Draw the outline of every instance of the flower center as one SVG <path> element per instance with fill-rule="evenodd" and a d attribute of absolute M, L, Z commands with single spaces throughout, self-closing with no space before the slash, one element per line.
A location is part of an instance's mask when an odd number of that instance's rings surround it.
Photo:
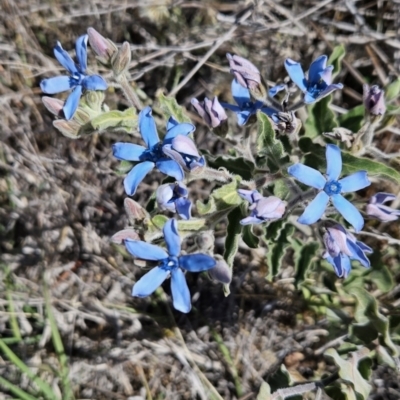
<path fill-rule="evenodd" d="M 160 268 L 165 270 L 167 271 L 171 271 L 177 268 L 178 268 L 179 264 L 178 257 L 173 257 L 171 256 L 161 261 L 161 263 L 159 266 Z"/>
<path fill-rule="evenodd" d="M 141 157 L 141 161 L 150 161 L 155 163 L 160 160 L 159 159 L 164 157 L 162 150 L 162 143 L 158 143 L 151 148 L 145 151 Z"/>
<path fill-rule="evenodd" d="M 337 194 L 340 194 L 342 189 L 341 184 L 337 181 L 333 181 L 335 180 L 331 181 L 330 181 L 325 184 L 324 191 L 330 196 Z"/>

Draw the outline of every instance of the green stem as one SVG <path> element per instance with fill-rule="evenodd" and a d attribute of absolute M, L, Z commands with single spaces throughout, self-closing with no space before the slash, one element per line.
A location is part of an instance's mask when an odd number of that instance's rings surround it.
<path fill-rule="evenodd" d="M 137 95 L 128 81 L 125 74 L 123 72 L 122 74 L 115 76 L 116 81 L 120 84 L 125 96 L 130 103 L 139 111 L 143 108 L 142 104 Z"/>

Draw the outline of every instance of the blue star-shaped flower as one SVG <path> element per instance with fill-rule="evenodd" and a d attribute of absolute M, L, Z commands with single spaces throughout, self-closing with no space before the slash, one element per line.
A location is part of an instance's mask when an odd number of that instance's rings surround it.
<path fill-rule="evenodd" d="M 272 108 L 263 106 L 264 103 L 260 101 L 252 102 L 249 90 L 241 85 L 234 79 L 231 85 L 232 95 L 237 104 L 238 105 L 234 105 L 227 103 L 221 102 L 220 104 L 225 108 L 229 109 L 236 113 L 239 126 L 244 126 L 248 121 L 251 116 L 256 114 L 259 109 L 266 114 L 270 116 L 275 113 L 279 111 Z M 280 90 L 284 89 L 284 85 L 278 85 L 277 87 L 270 89 L 269 94 L 272 97 Z"/>
<path fill-rule="evenodd" d="M 288 173 L 304 184 L 320 190 L 320 191 L 313 201 L 307 206 L 303 214 L 299 217 L 298 222 L 308 225 L 313 223 L 320 219 L 330 199 L 334 206 L 344 218 L 347 221 L 352 225 L 357 232 L 361 230 L 364 224 L 364 220 L 358 209 L 342 196 L 341 193 L 353 192 L 364 188 L 370 185 L 366 171 L 359 171 L 338 181 L 342 168 L 342 163 L 341 152 L 338 146 L 329 144 L 326 147 L 327 170 L 325 178 L 319 171 L 299 163 L 293 165 L 288 168 Z"/>
<path fill-rule="evenodd" d="M 327 231 L 324 236 L 324 242 L 327 249 L 323 256 L 333 267 L 338 277 L 346 278 L 351 270 L 351 260 L 357 260 L 366 268 L 370 268 L 370 262 L 364 253 L 372 253 L 372 249 L 362 242 L 357 240 L 352 234 L 346 231 L 344 227 L 339 224 L 335 224 L 334 226 L 327 228 Z"/>
<path fill-rule="evenodd" d="M 73 89 L 72 93 L 68 97 L 63 108 L 63 111 L 66 119 L 69 120 L 73 117 L 78 107 L 80 98 L 83 90 L 106 90 L 108 86 L 105 80 L 100 75 L 87 75 L 87 47 L 88 35 L 83 35 L 76 40 L 76 56 L 79 64 L 76 64 L 65 50 L 64 50 L 59 41 L 54 49 L 54 54 L 56 58 L 65 69 L 69 72 L 70 76 L 63 75 L 42 80 L 40 86 L 43 92 L 49 94 L 54 94 Z"/>
<path fill-rule="evenodd" d="M 328 95 L 336 89 L 342 89 L 343 87 L 342 83 L 336 84 L 332 84 L 332 76 L 333 66 L 331 65 L 327 67 L 326 64 L 328 59 L 326 55 L 322 55 L 311 63 L 308 73 L 308 79 L 306 79 L 301 64 L 291 59 L 286 59 L 285 63 L 285 67 L 292 81 L 305 93 L 304 100 L 305 104 L 310 104 Z"/>
<path fill-rule="evenodd" d="M 184 173 L 182 168 L 179 163 L 165 156 L 163 152 L 163 145 L 171 143 L 178 135 L 187 136 L 196 129 L 191 123 L 179 123 L 171 117 L 167 124 L 167 132 L 162 143 L 160 142 L 151 108 L 148 106 L 139 113 L 139 131 L 148 148 L 135 144 L 118 142 L 113 145 L 113 155 L 120 160 L 133 161 L 140 161 L 132 169 L 124 179 L 124 185 L 126 193 L 131 196 L 135 193 L 138 186 L 147 174 L 156 166 L 160 172 L 173 177 L 178 181 L 184 179 Z"/>
<path fill-rule="evenodd" d="M 184 313 L 188 313 L 191 308 L 190 294 L 183 271 L 198 272 L 209 270 L 216 265 L 216 261 L 210 256 L 200 253 L 180 256 L 181 246 L 177 226 L 177 222 L 174 218 L 166 222 L 163 229 L 164 236 L 166 243 L 168 252 L 158 246 L 141 241 L 131 240 L 127 239 L 125 243 L 127 250 L 135 257 L 146 260 L 153 261 L 159 261 L 159 265 L 148 272 L 133 286 L 132 292 L 132 296 L 145 297 L 150 295 L 163 283 L 165 279 L 171 276 L 171 288 L 174 308 Z"/>
<path fill-rule="evenodd" d="M 158 187 L 156 191 L 156 200 L 158 207 L 162 210 L 167 210 L 178 214 L 182 219 L 189 220 L 191 216 L 191 210 L 192 204 L 188 197 L 189 192 L 186 186 L 181 182 L 176 182 L 171 184 L 164 184 Z"/>

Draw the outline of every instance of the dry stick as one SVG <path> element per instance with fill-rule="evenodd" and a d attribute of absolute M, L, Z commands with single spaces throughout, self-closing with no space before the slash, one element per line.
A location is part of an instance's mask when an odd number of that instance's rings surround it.
<path fill-rule="evenodd" d="M 210 49 L 204 56 L 188 74 L 169 94 L 169 96 L 173 96 L 181 90 L 189 81 L 200 68 L 205 64 L 208 59 L 223 43 L 229 39 L 234 32 L 245 20 L 249 18 L 253 11 L 254 10 L 250 9 L 237 21 L 234 26 L 232 26 L 228 32 L 216 41 L 214 45 Z"/>

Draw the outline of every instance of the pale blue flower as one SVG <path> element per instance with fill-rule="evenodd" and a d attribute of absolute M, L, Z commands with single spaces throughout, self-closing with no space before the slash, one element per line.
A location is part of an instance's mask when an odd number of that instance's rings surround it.
<path fill-rule="evenodd" d="M 174 218 L 166 222 L 163 229 L 164 237 L 167 247 L 167 251 L 158 246 L 141 241 L 131 240 L 126 240 L 125 243 L 127 249 L 134 257 L 145 260 L 152 261 L 158 261 L 159 265 L 148 272 L 138 281 L 134 285 L 132 291 L 132 296 L 141 297 L 145 297 L 150 295 L 169 277 L 171 277 L 171 289 L 174 308 L 184 313 L 188 313 L 191 308 L 191 302 L 190 293 L 185 278 L 183 270 L 194 272 L 199 272 L 208 270 L 212 268 L 216 265 L 216 261 L 210 256 L 200 253 L 180 256 L 181 246 L 180 238 L 178 233 L 177 222 Z"/>
<path fill-rule="evenodd" d="M 87 75 L 87 47 L 88 35 L 83 35 L 78 38 L 76 42 L 76 56 L 78 63 L 74 62 L 68 53 L 64 50 L 59 41 L 54 49 L 54 55 L 62 66 L 69 72 L 70 76 L 63 75 L 42 80 L 40 86 L 43 92 L 49 94 L 54 94 L 74 89 L 68 97 L 63 108 L 65 118 L 69 120 L 73 117 L 78 107 L 80 98 L 83 90 L 106 90 L 108 86 L 105 80 L 100 75 Z"/>
<path fill-rule="evenodd" d="M 228 103 L 221 102 L 220 104 L 224 107 L 236 113 L 237 117 L 238 125 L 243 126 L 246 124 L 251 116 L 256 114 L 259 109 L 264 113 L 270 116 L 275 113 L 279 111 L 271 107 L 266 107 L 263 102 L 260 101 L 252 102 L 249 89 L 243 87 L 235 78 L 231 85 L 232 95 L 237 105 L 233 105 Z M 269 94 L 272 98 L 277 93 L 284 88 L 284 85 L 279 85 L 269 90 Z"/>
<path fill-rule="evenodd" d="M 305 165 L 298 163 L 293 165 L 288 168 L 288 173 L 304 184 L 320 190 L 320 191 L 313 201 L 308 205 L 302 215 L 299 217 L 298 222 L 308 225 L 313 223 L 319 220 L 323 214 L 330 200 L 345 220 L 349 222 L 357 232 L 361 230 L 364 224 L 364 220 L 358 209 L 340 194 L 356 191 L 364 188 L 370 185 L 366 171 L 359 171 L 338 181 L 342 168 L 342 163 L 341 152 L 338 146 L 329 143 L 326 147 L 326 155 L 327 163 L 326 178 L 318 171 Z"/>
<path fill-rule="evenodd" d="M 394 201 L 397 197 L 393 194 L 380 192 L 373 196 L 372 196 L 366 208 L 366 211 L 369 216 L 376 218 L 383 222 L 395 221 L 399 218 L 400 214 L 400 210 L 397 210 L 386 205 L 383 204 L 387 202 Z"/>
<path fill-rule="evenodd" d="M 142 146 L 135 144 L 118 142 L 113 145 L 113 155 L 120 160 L 133 161 L 139 162 L 132 169 L 124 179 L 124 185 L 126 193 L 132 196 L 136 191 L 138 186 L 147 174 L 155 167 L 161 172 L 174 178 L 178 181 L 184 179 L 184 172 L 180 164 L 176 161 L 168 157 L 163 151 L 163 145 L 169 145 L 178 137 L 185 137 L 196 129 L 191 123 L 179 123 L 171 117 L 167 124 L 167 132 L 162 143 L 160 140 L 157 131 L 151 108 L 148 106 L 141 111 L 139 115 L 139 131 L 147 147 Z"/>
<path fill-rule="evenodd" d="M 343 87 L 342 83 L 332 84 L 332 76 L 333 66 L 331 65 L 327 67 L 326 64 L 328 59 L 326 55 L 322 55 L 311 63 L 308 73 L 308 80 L 305 76 L 304 72 L 300 63 L 292 60 L 293 59 L 286 59 L 285 63 L 285 67 L 291 79 L 300 89 L 304 94 L 304 101 L 306 104 L 310 104 L 328 95 L 337 89 L 342 89 Z"/>
<path fill-rule="evenodd" d="M 361 241 L 357 241 L 355 237 L 351 233 L 346 231 L 344 227 L 339 224 L 335 224 L 334 226 L 327 228 L 327 231 L 324 236 L 324 242 L 327 250 L 323 256 L 333 267 L 338 277 L 346 278 L 351 270 L 351 260 L 357 260 L 366 268 L 370 268 L 370 262 L 364 253 L 372 253 L 372 249 Z"/>

